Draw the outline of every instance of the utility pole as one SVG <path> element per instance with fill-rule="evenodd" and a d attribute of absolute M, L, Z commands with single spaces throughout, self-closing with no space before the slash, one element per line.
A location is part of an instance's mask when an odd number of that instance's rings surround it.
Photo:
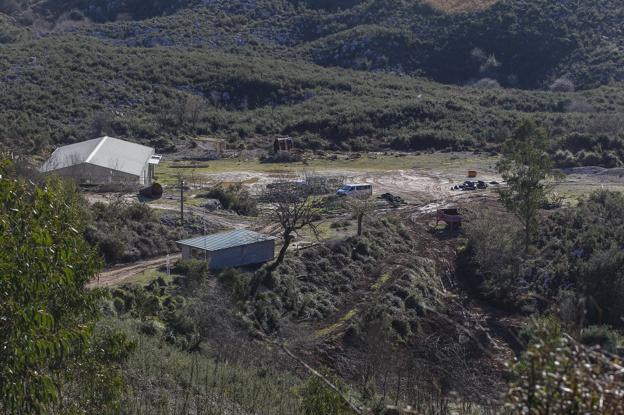
<path fill-rule="evenodd" d="M 184 181 L 181 177 L 180 180 L 180 210 L 181 226 L 185 225 L 184 224 Z"/>
<path fill-rule="evenodd" d="M 203 218 L 203 230 L 204 248 L 204 259 L 207 263 L 207 258 L 206 239 L 206 220 L 207 219 Z"/>

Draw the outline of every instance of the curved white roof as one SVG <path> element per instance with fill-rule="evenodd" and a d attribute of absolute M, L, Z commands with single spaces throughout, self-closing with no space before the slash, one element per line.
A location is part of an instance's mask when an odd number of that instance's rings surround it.
<path fill-rule="evenodd" d="M 42 166 L 41 171 L 48 172 L 72 166 L 83 164 L 90 164 L 138 176 L 141 175 L 146 165 L 155 152 L 153 148 L 111 137 L 107 136 L 65 146 L 56 149 L 46 163 Z"/>

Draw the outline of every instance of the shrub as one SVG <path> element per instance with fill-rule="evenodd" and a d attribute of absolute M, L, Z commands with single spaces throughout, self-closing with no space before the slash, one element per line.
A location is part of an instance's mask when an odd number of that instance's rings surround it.
<path fill-rule="evenodd" d="M 536 413 L 566 414 L 571 413 L 591 413 L 611 415 L 624 413 L 624 375 L 621 370 L 620 362 L 597 351 L 591 350 L 573 340 L 568 336 L 542 329 L 534 338 L 535 340 L 519 360 L 510 366 L 512 377 L 505 400 L 507 409 L 511 414 Z"/>
<path fill-rule="evenodd" d="M 208 264 L 205 260 L 191 259 L 181 259 L 174 264 L 173 271 L 176 273 L 186 276 L 185 285 L 190 286 L 194 286 L 205 280 L 209 274 Z"/>
<path fill-rule="evenodd" d="M 501 86 L 498 81 L 488 78 L 483 78 L 473 84 L 474 88 L 485 89 L 497 89 L 501 88 Z"/>
<path fill-rule="evenodd" d="M 237 185 L 226 187 L 220 186 L 212 189 L 205 194 L 198 196 L 213 199 L 218 199 L 224 209 L 233 210 L 239 215 L 252 216 L 258 215 L 257 200 L 251 196 L 248 191 L 243 188 L 241 184 L 235 184 Z"/>
<path fill-rule="evenodd" d="M 122 313 L 126 312 L 126 305 L 123 299 L 118 297 L 115 297 L 113 300 L 113 306 L 116 312 L 118 313 Z"/>
<path fill-rule="evenodd" d="M 235 297 L 242 300 L 248 298 L 250 291 L 250 286 L 251 278 L 247 275 L 242 273 L 237 270 L 232 268 L 229 268 L 222 271 L 218 276 L 219 280 L 232 291 Z"/>
<path fill-rule="evenodd" d="M 624 255 L 618 247 L 617 249 L 595 250 L 590 258 L 581 264 L 579 272 L 580 285 L 585 288 L 588 298 L 587 310 L 590 321 L 597 322 L 605 322 L 621 326 L 624 315 Z"/>
<path fill-rule="evenodd" d="M 522 247 L 519 226 L 512 221 L 503 223 L 493 212 L 486 210 L 468 217 L 464 229 L 468 242 L 467 252 L 476 266 L 475 272 L 481 282 L 481 289 L 485 294 L 504 301 L 512 299 L 517 288 L 517 279 L 519 275 Z"/>
<path fill-rule="evenodd" d="M 302 407 L 304 415 L 351 415 L 353 412 L 338 392 L 329 387 L 325 382 L 316 376 L 311 376 L 303 386 L 298 391 L 302 401 Z M 334 385 L 340 385 L 339 380 L 336 376 L 331 376 L 325 371 L 325 377 L 328 377 Z"/>
<path fill-rule="evenodd" d="M 160 334 L 164 331 L 164 325 L 158 321 L 152 320 L 141 322 L 139 327 L 141 332 L 145 334 L 150 336 L 154 336 Z"/>
<path fill-rule="evenodd" d="M 556 80 L 550 85 L 549 89 L 554 92 L 574 92 L 575 88 L 574 82 L 569 79 L 564 77 L 561 77 Z"/>
<path fill-rule="evenodd" d="M 85 230 L 85 237 L 90 244 L 98 249 L 108 264 L 128 262 L 173 252 L 177 249 L 173 241 L 180 239 L 187 236 L 187 230 L 176 227 L 176 222 L 169 220 L 166 214 L 160 217 L 156 216 L 148 205 L 136 203 L 127 203 L 122 200 L 116 200 L 109 203 L 94 203 L 89 209 L 85 209 L 89 225 Z"/>
<path fill-rule="evenodd" d="M 617 350 L 618 342 L 618 334 L 609 327 L 610 326 L 589 326 L 581 331 L 580 341 L 585 345 L 590 346 L 600 346 L 602 349 L 614 354 Z"/>
<path fill-rule="evenodd" d="M 185 335 L 193 333 L 195 329 L 195 324 L 192 319 L 181 312 L 177 311 L 177 312 L 172 313 L 167 316 L 167 322 L 168 326 L 172 328 L 176 332 L 182 335 Z"/>
<path fill-rule="evenodd" d="M 393 320 L 391 323 L 392 328 L 394 329 L 401 338 L 405 338 L 409 335 L 410 331 L 410 327 L 408 322 L 403 320 Z"/>

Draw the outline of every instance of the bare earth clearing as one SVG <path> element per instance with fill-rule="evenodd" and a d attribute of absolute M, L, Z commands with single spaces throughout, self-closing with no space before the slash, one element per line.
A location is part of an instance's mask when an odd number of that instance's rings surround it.
<path fill-rule="evenodd" d="M 88 288 L 99 287 L 110 287 L 125 282 L 129 279 L 148 270 L 166 266 L 167 260 L 169 260 L 171 264 L 181 257 L 179 254 L 173 254 L 168 256 L 159 257 L 146 260 L 127 265 L 122 265 L 111 268 L 103 272 L 94 280 L 87 285 Z"/>

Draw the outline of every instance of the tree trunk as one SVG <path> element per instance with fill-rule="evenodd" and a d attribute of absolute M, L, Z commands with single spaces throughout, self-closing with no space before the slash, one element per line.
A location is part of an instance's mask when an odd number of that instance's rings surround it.
<path fill-rule="evenodd" d="M 290 244 L 291 240 L 290 232 L 285 232 L 283 237 L 284 241 L 277 258 L 267 269 L 270 272 L 274 271 L 283 261 L 285 257 L 288 248 Z"/>
<path fill-rule="evenodd" d="M 525 255 L 528 255 L 531 242 L 531 217 L 528 213 L 523 221 L 524 229 L 524 251 Z"/>

